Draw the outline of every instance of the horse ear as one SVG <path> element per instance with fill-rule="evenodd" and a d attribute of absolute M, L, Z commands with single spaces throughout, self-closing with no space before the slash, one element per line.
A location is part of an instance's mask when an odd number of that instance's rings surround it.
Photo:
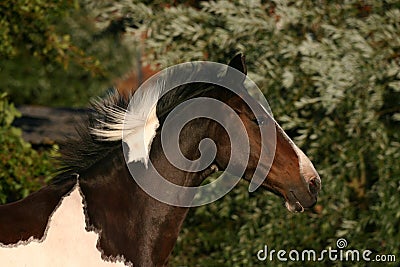
<path fill-rule="evenodd" d="M 247 75 L 247 69 L 245 61 L 245 57 L 242 53 L 238 53 L 238 54 L 234 56 L 231 60 L 228 65 L 231 67 L 236 69 L 243 73 L 245 75 Z"/>

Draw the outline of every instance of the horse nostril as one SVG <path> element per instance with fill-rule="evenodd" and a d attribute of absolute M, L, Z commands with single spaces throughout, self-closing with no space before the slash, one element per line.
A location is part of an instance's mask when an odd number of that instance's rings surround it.
<path fill-rule="evenodd" d="M 318 191 L 319 193 L 320 187 L 320 183 L 319 179 L 315 178 L 314 178 L 309 181 L 309 189 L 310 191 L 313 195 L 317 195 Z"/>

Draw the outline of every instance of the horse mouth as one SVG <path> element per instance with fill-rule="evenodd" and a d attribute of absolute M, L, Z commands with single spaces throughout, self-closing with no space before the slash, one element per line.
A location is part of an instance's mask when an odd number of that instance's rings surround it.
<path fill-rule="evenodd" d="M 303 212 L 304 210 L 304 208 L 300 202 L 297 198 L 293 191 L 290 191 L 290 193 L 287 199 L 286 200 L 285 205 L 287 209 L 291 212 Z"/>
<path fill-rule="evenodd" d="M 276 195 L 280 197 L 284 200 L 285 207 L 286 207 L 288 211 L 295 213 L 299 213 L 304 212 L 306 208 L 307 209 L 311 208 L 316 204 L 317 200 L 317 193 L 313 194 L 311 189 L 307 194 L 301 193 L 294 193 L 297 191 L 293 190 L 290 190 L 286 191 L 274 186 L 272 186 L 267 189 L 269 191 Z"/>

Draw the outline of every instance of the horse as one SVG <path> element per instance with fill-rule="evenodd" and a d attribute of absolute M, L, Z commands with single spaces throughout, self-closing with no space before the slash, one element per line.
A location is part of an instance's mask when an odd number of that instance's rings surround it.
<path fill-rule="evenodd" d="M 0 206 L 0 262 L 6 266 L 166 266 L 189 207 L 168 204 L 151 196 L 133 179 L 123 152 L 124 146 L 121 135 L 110 138 L 101 138 L 114 131 L 116 113 L 126 112 L 130 99 L 138 93 L 133 89 L 130 97 L 116 91 L 112 96 L 94 105 L 85 123 L 78 127 L 79 138 L 70 140 L 59 150 L 64 167 L 53 179 L 51 183 L 21 200 Z M 209 138 L 214 141 L 217 149 L 214 160 L 201 171 L 189 171 L 178 168 L 169 161 L 162 147 L 161 129 L 172 109 L 184 100 L 206 97 L 220 101 L 232 108 L 244 126 L 249 142 L 248 160 L 241 178 L 250 182 L 258 165 L 271 160 L 270 168 L 264 172 L 261 187 L 281 197 L 290 212 L 300 212 L 315 205 L 321 186 L 321 180 L 311 161 L 294 143 L 271 115 L 262 108 L 252 111 L 242 98 L 253 99 L 244 89 L 239 95 L 219 85 L 198 82 L 185 84 L 158 99 L 154 116 L 160 126 L 152 127 L 147 152 L 143 155 L 165 179 L 177 185 L 192 187 L 200 186 L 209 175 L 228 166 L 232 156 L 239 157 L 243 155 L 231 155 L 231 145 L 226 131 L 217 122 L 207 118 L 194 119 L 185 125 L 180 134 L 180 148 L 185 156 L 193 160 L 200 156 L 199 145 L 201 140 Z M 261 132 L 265 124 L 271 125 L 276 131 L 276 146 L 273 158 L 262 157 Z M 228 65 L 246 76 L 247 72 L 244 56 L 238 53 Z M 153 173 L 145 171 L 139 175 L 150 181 L 153 177 Z M 144 104 L 148 95 L 144 94 L 135 100 Z M 145 165 L 143 158 L 134 164 Z"/>

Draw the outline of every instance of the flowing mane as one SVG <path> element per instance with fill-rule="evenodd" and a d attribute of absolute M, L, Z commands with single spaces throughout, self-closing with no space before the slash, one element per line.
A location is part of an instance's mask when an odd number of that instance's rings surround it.
<path fill-rule="evenodd" d="M 122 153 L 122 142 L 124 127 L 134 133 L 136 129 L 144 126 L 147 119 L 142 111 L 150 107 L 151 100 L 155 100 L 164 89 L 160 82 L 159 86 L 150 87 L 139 95 L 137 89 L 131 90 L 130 94 L 122 93 L 118 90 L 114 88 L 104 99 L 97 99 L 91 103 L 91 108 L 84 121 L 76 126 L 78 138 L 74 139 L 67 139 L 60 147 L 60 155 L 59 160 L 62 166 L 61 170 L 62 174 L 52 179 L 57 182 L 68 177 L 65 173 L 78 173 L 85 170 L 103 158 L 113 153 Z M 172 109 L 177 105 L 189 99 L 200 96 L 204 93 L 214 90 L 218 90 L 217 86 L 206 83 L 191 83 L 177 87 L 166 94 L 157 102 L 156 113 L 157 120 L 162 124 L 165 118 Z M 129 110 L 128 111 L 128 107 L 133 107 Z M 149 155 L 140 155 L 144 157 Z M 128 121 L 124 124 L 124 120 Z"/>
<path fill-rule="evenodd" d="M 109 95 L 106 99 L 92 103 L 91 108 L 84 121 L 77 125 L 76 129 L 78 133 L 78 138 L 73 139 L 69 138 L 64 143 L 60 145 L 60 151 L 61 156 L 57 159 L 61 162 L 62 167 L 60 171 L 67 173 L 78 173 L 88 168 L 103 158 L 104 158 L 121 148 L 121 142 L 117 140 L 113 141 L 108 141 L 102 140 L 93 135 L 91 129 L 98 127 L 98 121 L 100 118 L 104 119 L 108 117 L 108 110 L 113 109 L 125 109 L 130 101 L 115 91 L 114 93 Z M 56 181 L 65 177 L 66 176 L 61 174 L 52 180 Z"/>

